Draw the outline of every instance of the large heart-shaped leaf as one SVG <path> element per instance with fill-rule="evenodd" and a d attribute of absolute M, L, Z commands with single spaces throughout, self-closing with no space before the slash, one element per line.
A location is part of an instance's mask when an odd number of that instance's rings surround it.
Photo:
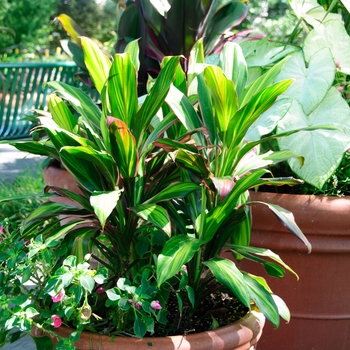
<path fill-rule="evenodd" d="M 334 61 L 338 64 L 341 71 L 346 74 L 350 74 L 350 38 L 346 31 L 344 24 L 340 21 L 332 20 L 316 27 L 308 34 L 304 42 L 304 53 L 307 61 L 309 61 L 313 55 L 321 49 L 326 47 L 331 51 Z"/>
<path fill-rule="evenodd" d="M 276 81 L 292 78 L 295 79 L 283 96 L 295 98 L 301 103 L 306 114 L 310 114 L 324 98 L 333 83 L 335 74 L 335 64 L 331 54 L 327 48 L 323 48 L 317 52 L 311 57 L 307 69 L 305 66 L 304 58 L 301 52 L 296 54 L 286 63 L 277 77 Z"/>
<path fill-rule="evenodd" d="M 288 149 L 306 159 L 302 168 L 296 160 L 292 159 L 289 162 L 292 169 L 300 178 L 317 187 L 321 188 L 325 182 L 335 170 L 339 164 L 345 151 L 349 148 L 350 142 L 350 130 L 347 126 L 349 122 L 349 107 L 336 88 L 331 88 L 326 96 L 318 106 L 310 115 L 306 115 L 298 101 L 294 100 L 291 107 L 285 116 L 278 124 L 278 133 L 304 127 L 331 124 L 341 130 L 326 130 L 320 129 L 312 131 L 302 131 L 278 140 L 280 149 Z M 330 116 L 336 116 L 330 123 Z"/>

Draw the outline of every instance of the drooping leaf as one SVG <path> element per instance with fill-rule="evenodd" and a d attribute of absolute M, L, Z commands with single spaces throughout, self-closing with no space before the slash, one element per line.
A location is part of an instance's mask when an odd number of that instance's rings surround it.
<path fill-rule="evenodd" d="M 243 274 L 244 281 L 246 286 L 249 291 L 249 296 L 255 303 L 259 309 L 270 322 L 277 328 L 279 327 L 280 319 L 278 309 L 276 304 L 270 292 L 261 284 L 259 282 L 254 276 L 247 274 Z"/>
<path fill-rule="evenodd" d="M 81 47 L 80 37 L 82 36 L 86 36 L 85 32 L 82 30 L 72 18 L 65 14 L 60 14 L 57 18 L 60 22 L 66 31 L 70 36 L 75 43 L 80 47 Z"/>

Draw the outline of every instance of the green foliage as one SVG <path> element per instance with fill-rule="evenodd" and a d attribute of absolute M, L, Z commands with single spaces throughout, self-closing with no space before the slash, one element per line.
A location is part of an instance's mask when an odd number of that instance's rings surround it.
<path fill-rule="evenodd" d="M 51 117 L 43 116 L 37 129 L 45 132 L 48 138 L 37 141 L 12 142 L 17 148 L 54 157 L 72 174 L 83 194 L 49 186 L 55 195 L 76 201 L 80 206 L 45 202 L 28 216 L 21 227 L 21 238 L 30 241 L 29 259 L 42 255 L 47 264 L 52 258 L 51 248 L 61 256 L 63 264 L 51 263 L 50 277 L 45 279 L 43 294 L 53 297 L 40 312 L 46 325 L 51 317 L 58 328 L 63 321 L 81 330 L 85 327 L 98 331 L 108 328 L 112 334 L 132 334 L 142 337 L 162 323 L 166 334 L 176 328 L 166 318 L 170 296 L 175 295 L 180 316 L 185 308 L 190 317 L 202 302 L 215 291 L 231 292 L 249 309 L 252 300 L 277 328 L 281 316 L 289 318 L 283 303 L 277 303 L 264 281 L 239 270 L 234 261 L 233 256 L 247 257 L 263 265 L 272 276 L 283 277 L 285 269 L 292 271 L 269 250 L 250 250 L 250 218 L 248 190 L 267 182 L 295 184 L 299 181 L 263 178 L 269 166 L 297 156 L 289 150 L 256 155 L 256 147 L 266 139 L 248 142 L 245 135 L 259 117 L 273 106 L 276 100 L 293 82 L 289 79 L 271 84 L 278 71 L 268 72 L 253 84 L 248 82 L 247 65 L 239 44 L 228 43 L 219 56 L 219 66 L 205 64 L 203 40 L 195 43 L 188 69 L 191 75 L 188 79 L 180 64 L 180 56 L 165 57 L 156 81 L 149 81 L 149 92 L 141 99 L 137 98 L 137 48 L 133 43 L 125 54 L 117 54 L 111 63 L 91 39 L 81 38 L 79 42 L 83 51 L 87 69 L 101 95 L 101 104 L 97 106 L 80 90 L 59 82 L 48 82 L 54 94 L 49 103 Z M 310 249 L 310 245 L 288 211 L 265 203 L 274 211 L 279 219 Z M 70 222 L 59 226 L 49 224 L 43 227 L 42 223 L 57 216 L 70 218 Z M 88 266 L 86 254 L 97 264 L 96 275 Z M 222 249 L 232 251 L 232 260 L 219 257 Z M 70 109 L 79 117 L 75 121 Z M 234 62 L 234 70 L 228 62 Z M 63 102 L 71 107 L 63 108 Z"/>

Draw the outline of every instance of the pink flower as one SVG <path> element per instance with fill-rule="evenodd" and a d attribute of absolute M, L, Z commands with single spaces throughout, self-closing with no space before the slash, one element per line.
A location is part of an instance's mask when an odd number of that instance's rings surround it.
<path fill-rule="evenodd" d="M 3 232 L 3 226 L 0 226 L 0 234 L 4 233 Z"/>
<path fill-rule="evenodd" d="M 155 309 L 156 310 L 161 310 L 162 308 L 162 307 L 159 302 L 158 300 L 154 300 L 156 301 L 152 301 L 151 304 L 151 308 Z"/>
<path fill-rule="evenodd" d="M 51 317 L 53 320 L 53 325 L 55 328 L 59 328 L 62 324 L 62 321 L 60 317 L 56 315 L 52 315 Z"/>
<path fill-rule="evenodd" d="M 55 303 L 60 302 L 63 298 L 65 294 L 64 290 L 60 290 L 62 291 L 60 292 L 55 296 L 52 296 L 52 301 Z"/>
<path fill-rule="evenodd" d="M 135 307 L 136 309 L 140 309 L 142 305 L 142 302 L 136 302 Z"/>
<path fill-rule="evenodd" d="M 104 292 L 104 288 L 103 287 L 99 287 L 96 291 L 97 294 L 100 294 Z"/>

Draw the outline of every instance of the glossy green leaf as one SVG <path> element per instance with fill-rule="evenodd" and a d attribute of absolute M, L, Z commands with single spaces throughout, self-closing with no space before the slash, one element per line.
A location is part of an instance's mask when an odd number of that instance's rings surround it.
<path fill-rule="evenodd" d="M 135 71 L 138 72 L 140 68 L 139 53 L 139 40 L 134 40 L 127 44 L 127 45 L 124 51 L 124 52 L 129 54 L 132 62 L 135 68 Z"/>
<path fill-rule="evenodd" d="M 132 129 L 136 131 L 135 135 L 137 139 L 139 139 L 139 135 L 143 134 L 145 130 L 150 124 L 150 122 L 159 109 L 163 103 L 172 83 L 175 78 L 175 74 L 178 67 L 180 58 L 178 57 L 172 57 L 160 72 L 156 81 L 149 94 L 146 98 L 141 108 L 133 119 L 132 123 Z"/>
<path fill-rule="evenodd" d="M 118 189 L 119 190 L 104 192 L 93 192 L 90 198 L 90 201 L 95 213 L 100 221 L 103 230 L 106 221 L 109 216 L 113 210 L 116 206 L 119 199 L 122 191 Z"/>
<path fill-rule="evenodd" d="M 220 54 L 219 68 L 221 67 L 227 78 L 231 79 L 235 84 L 237 94 L 240 95 L 246 84 L 247 80 L 247 65 L 241 48 L 237 43 L 227 42 L 224 47 Z"/>
<path fill-rule="evenodd" d="M 60 152 L 63 162 L 66 163 L 71 161 L 74 165 L 74 159 L 78 160 L 84 160 L 90 163 L 96 167 L 94 173 L 91 173 L 89 177 L 95 176 L 96 170 L 98 169 L 100 174 L 108 181 L 111 187 L 112 187 L 117 183 L 118 179 L 117 169 L 116 169 L 114 160 L 112 158 L 109 154 L 103 151 L 97 151 L 90 147 L 63 147 Z M 93 168 L 89 166 L 88 168 Z"/>
<path fill-rule="evenodd" d="M 58 94 L 68 101 L 73 108 L 82 116 L 86 119 L 85 120 L 93 126 L 94 130 L 98 130 L 100 122 L 101 115 L 101 111 L 87 95 L 80 89 L 61 82 L 52 81 L 47 83 L 51 88 L 55 90 L 57 94 Z"/>
<path fill-rule="evenodd" d="M 249 292 L 250 297 L 255 303 L 259 309 L 270 322 L 277 328 L 279 327 L 280 319 L 278 309 L 276 304 L 270 292 L 256 279 L 251 275 L 245 274 L 243 275 L 245 284 Z"/>
<path fill-rule="evenodd" d="M 220 133 L 225 133 L 229 126 L 230 121 L 236 113 L 238 106 L 237 95 L 235 87 L 233 82 L 227 78 L 225 76 L 221 68 L 213 66 L 205 67 L 204 73 L 204 77 L 207 84 L 211 92 L 213 101 L 212 100 L 214 113 L 216 120 L 216 124 L 219 129 Z"/>
<path fill-rule="evenodd" d="M 53 94 L 49 96 L 48 105 L 48 107 L 51 113 L 53 119 L 56 123 L 57 125 L 66 130 L 72 132 L 74 132 L 74 130 L 77 126 L 77 120 L 70 111 L 66 104 L 64 103 L 62 99 L 57 96 Z"/>
<path fill-rule="evenodd" d="M 166 243 L 161 254 L 158 256 L 157 267 L 157 284 L 159 288 L 165 281 L 169 279 L 175 275 L 181 270 L 182 266 L 188 262 L 194 255 L 200 247 L 201 243 L 199 240 L 186 235 L 179 235 L 170 238 Z"/>
<path fill-rule="evenodd" d="M 148 222 L 152 223 L 161 229 L 169 236 L 171 236 L 171 225 L 169 215 L 163 207 L 153 204 L 143 204 L 130 208 L 140 217 Z"/>
<path fill-rule="evenodd" d="M 279 295 L 272 294 L 272 296 L 276 305 L 278 309 L 279 315 L 288 322 L 290 321 L 291 317 L 290 311 L 289 310 L 286 304 L 283 300 L 283 299 L 278 296 Z"/>
<path fill-rule="evenodd" d="M 285 92 L 290 85 L 294 80 L 290 79 L 289 80 L 285 80 L 268 87 L 264 89 L 255 95 L 245 106 L 241 108 L 231 120 L 228 129 L 226 137 L 231 142 L 230 147 L 231 149 L 237 146 L 244 138 L 249 128 L 259 117 L 263 113 L 272 106 L 278 96 Z"/>
<path fill-rule="evenodd" d="M 108 119 L 108 123 L 110 134 L 111 145 L 114 158 L 118 166 L 120 173 L 123 178 L 131 178 L 135 176 L 137 167 L 138 159 L 138 153 L 136 148 L 136 144 L 135 137 L 132 135 L 127 126 L 122 120 L 110 117 Z"/>
<path fill-rule="evenodd" d="M 144 202 L 146 204 L 150 204 L 157 203 L 162 201 L 166 201 L 171 199 L 184 197 L 188 195 L 190 193 L 199 189 L 200 189 L 200 186 L 194 183 L 190 182 L 186 183 L 187 182 L 183 182 L 179 183 L 175 183 L 168 187 L 164 189 L 151 198 Z"/>
<path fill-rule="evenodd" d="M 208 212 L 206 221 L 204 229 L 203 241 L 207 242 L 211 241 L 218 229 L 225 219 L 235 211 L 240 197 L 245 191 L 254 186 L 254 185 L 266 172 L 265 168 L 264 170 L 259 170 L 254 172 L 250 175 L 243 178 L 237 181 L 233 191 L 231 191 L 225 199 L 218 204 L 215 208 Z"/>
<path fill-rule="evenodd" d="M 230 260 L 218 258 L 215 258 L 208 261 L 203 262 L 211 271 L 218 282 L 229 288 L 246 307 L 250 308 L 250 303 L 251 299 L 242 273 L 232 261 Z"/>
<path fill-rule="evenodd" d="M 186 169 L 190 170 L 192 172 L 202 179 L 207 179 L 209 176 L 210 172 L 205 162 L 204 158 L 200 155 L 195 153 L 187 152 L 184 150 L 180 149 L 177 153 L 176 158 L 177 163 Z"/>
<path fill-rule="evenodd" d="M 107 80 L 110 68 L 112 64 L 109 58 L 103 54 L 103 53 L 100 49 L 97 44 L 90 39 L 86 37 L 81 37 L 81 42 L 84 53 L 84 60 L 87 68 L 91 77 L 94 82 L 96 89 L 101 93 L 104 85 Z"/>
<path fill-rule="evenodd" d="M 138 110 L 137 87 L 136 71 L 129 52 L 128 53 L 115 55 L 113 63 L 110 72 L 108 82 L 108 93 L 112 114 L 116 118 L 120 119 L 129 127 L 131 127 L 131 122 Z"/>

